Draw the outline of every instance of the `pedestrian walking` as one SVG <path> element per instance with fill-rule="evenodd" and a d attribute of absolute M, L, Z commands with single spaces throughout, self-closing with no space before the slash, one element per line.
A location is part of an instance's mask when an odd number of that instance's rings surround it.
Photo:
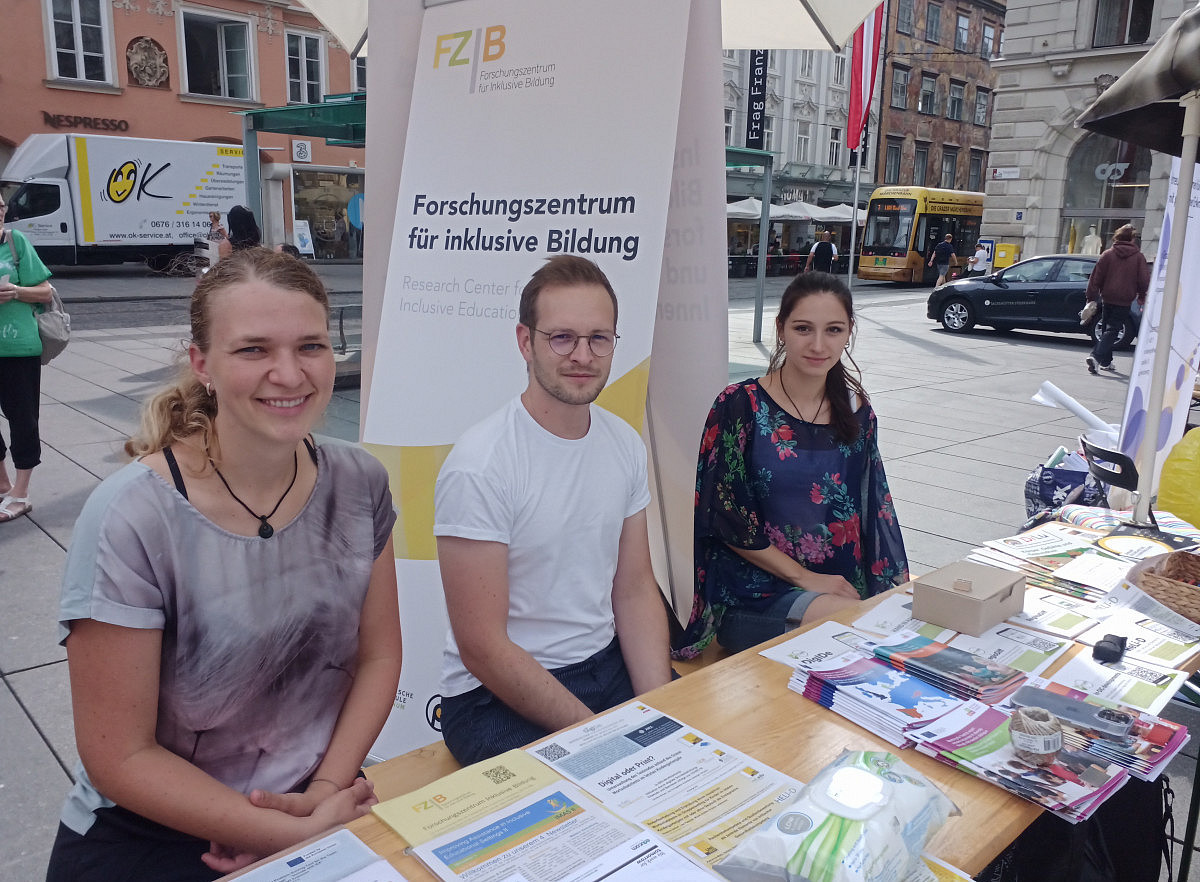
<path fill-rule="evenodd" d="M 936 265 L 938 273 L 935 288 L 940 286 L 946 282 L 954 252 L 953 235 L 947 232 L 941 242 L 936 245 L 928 261 L 929 266 Z"/>
<path fill-rule="evenodd" d="M 823 231 L 820 235 L 819 239 L 811 248 L 805 266 L 805 271 L 832 272 L 833 264 L 837 257 L 837 250 L 831 239 L 829 231 Z"/>
<path fill-rule="evenodd" d="M 1099 300 L 1101 307 L 1101 331 L 1086 361 L 1088 372 L 1095 375 L 1101 370 L 1112 372 L 1117 371 L 1112 362 L 1113 348 L 1121 329 L 1127 325 L 1134 300 L 1144 306 L 1150 278 L 1150 266 L 1135 243 L 1136 229 L 1127 223 L 1115 232 L 1113 246 L 1102 253 L 1090 277 L 1086 294 L 1088 303 Z"/>

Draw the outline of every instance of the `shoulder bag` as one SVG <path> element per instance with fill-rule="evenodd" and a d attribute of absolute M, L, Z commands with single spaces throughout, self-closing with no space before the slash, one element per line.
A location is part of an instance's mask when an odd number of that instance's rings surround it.
<path fill-rule="evenodd" d="M 45 365 L 62 352 L 67 346 L 70 336 L 70 316 L 65 310 L 61 299 L 56 289 L 51 285 L 51 302 L 39 305 L 40 309 L 36 316 L 42 347 L 41 364 Z M 11 231 L 6 238 L 19 279 L 19 266 L 20 260 L 14 242 L 14 236 Z"/>

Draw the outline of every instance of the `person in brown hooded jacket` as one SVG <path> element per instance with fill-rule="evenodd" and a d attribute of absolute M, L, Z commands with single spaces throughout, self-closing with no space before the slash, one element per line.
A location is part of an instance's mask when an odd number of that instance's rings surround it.
<path fill-rule="evenodd" d="M 1102 331 L 1086 361 L 1089 373 L 1097 374 L 1099 369 L 1115 373 L 1116 369 L 1112 362 L 1113 347 L 1122 327 L 1126 326 L 1135 298 L 1140 305 L 1144 305 L 1150 278 L 1150 267 L 1135 242 L 1136 229 L 1128 224 L 1117 229 L 1114 235 L 1114 245 L 1101 255 L 1089 279 L 1086 295 L 1089 302 L 1099 299 L 1102 306 L 1100 322 Z"/>

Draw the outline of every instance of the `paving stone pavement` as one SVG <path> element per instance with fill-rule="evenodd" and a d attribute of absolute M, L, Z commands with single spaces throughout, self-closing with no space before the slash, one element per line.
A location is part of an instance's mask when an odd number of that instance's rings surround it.
<path fill-rule="evenodd" d="M 1110 423 L 1120 420 L 1130 355 L 1117 354 L 1118 374 L 1093 377 L 1083 367 L 1088 343 L 1081 337 L 983 331 L 967 336 L 950 335 L 925 318 L 923 290 L 856 284 L 858 330 L 854 353 L 880 422 L 880 443 L 915 575 L 962 557 L 976 543 L 1012 533 L 1025 518 L 1021 492 L 1025 475 L 1060 443 L 1070 445 L 1082 427 L 1071 414 L 1030 402 L 1041 380 L 1050 379 Z M 0 527 L 0 827 L 0 880 L 40 880 L 76 759 L 64 650 L 57 643 L 55 616 L 59 583 L 75 518 L 91 489 L 126 461 L 120 445 L 134 427 L 141 400 L 170 375 L 186 329 L 178 325 L 78 331 L 67 351 L 43 371 L 41 418 L 44 454 L 32 484 L 33 515 Z M 186 299 L 192 281 L 155 276 L 129 266 L 60 273 L 55 280 L 67 302 L 132 298 Z M 763 372 L 772 342 L 772 318 L 786 279 L 767 279 L 765 343 L 753 343 L 753 280 L 730 281 L 729 374 L 732 381 Z M 358 391 L 338 390 L 322 432 L 354 440 L 358 430 Z M 1177 795 L 1178 835 L 1182 836 L 1194 760 L 1180 759 L 1170 770 Z M 331 290 L 361 291 L 361 267 L 333 265 L 319 268 Z"/>

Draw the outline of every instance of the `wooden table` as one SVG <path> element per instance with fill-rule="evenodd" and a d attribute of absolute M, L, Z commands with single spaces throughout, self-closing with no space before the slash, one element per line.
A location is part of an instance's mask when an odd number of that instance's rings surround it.
<path fill-rule="evenodd" d="M 643 702 L 802 781 L 809 781 L 844 749 L 892 751 L 934 781 L 953 799 L 963 813 L 950 819 L 929 845 L 929 852 L 975 876 L 1037 817 L 1041 809 L 995 786 L 941 764 L 911 749 L 900 751 L 860 727 L 788 689 L 789 668 L 749 650 L 717 662 L 638 698 Z M 381 799 L 385 800 L 428 784 L 459 767 L 439 743 L 366 769 Z M 372 814 L 348 824 L 348 828 L 413 882 L 433 882 L 435 878 L 418 861 L 404 854 L 406 842 Z M 862 614 L 860 607 L 844 617 L 848 622 Z M 772 642 L 780 642 L 794 636 L 794 632 Z"/>

